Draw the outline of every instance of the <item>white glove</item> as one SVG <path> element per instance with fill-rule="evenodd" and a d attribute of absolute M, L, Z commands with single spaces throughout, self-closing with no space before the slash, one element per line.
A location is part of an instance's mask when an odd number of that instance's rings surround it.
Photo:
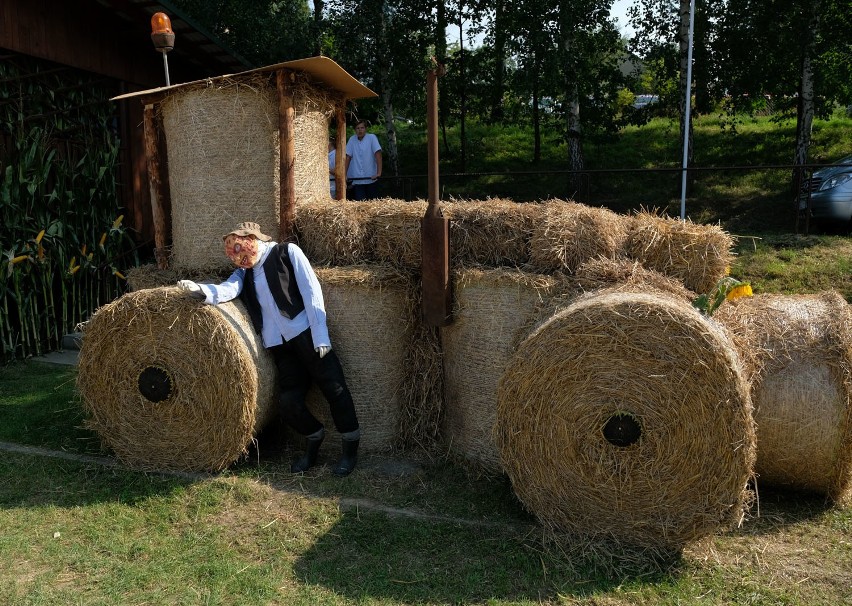
<path fill-rule="evenodd" d="M 329 346 L 320 346 L 315 348 L 315 350 L 319 355 L 320 358 L 323 358 L 330 350 L 331 352 L 331 347 Z"/>
<path fill-rule="evenodd" d="M 180 280 L 177 284 L 178 288 L 190 294 L 193 298 L 200 299 L 205 299 L 206 297 L 200 286 L 196 283 L 192 281 L 188 280 Z"/>

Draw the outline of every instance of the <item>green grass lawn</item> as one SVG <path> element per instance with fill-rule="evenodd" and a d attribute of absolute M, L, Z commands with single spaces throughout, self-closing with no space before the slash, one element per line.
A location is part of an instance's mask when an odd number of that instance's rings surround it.
<path fill-rule="evenodd" d="M 13 605 L 118 604 L 350 605 L 481 604 L 493 605 L 749 604 L 834 605 L 852 601 L 852 510 L 832 509 L 818 496 L 761 490 L 759 506 L 741 527 L 706 539 L 666 565 L 646 559 L 606 558 L 606 551 L 550 543 L 513 497 L 506 478 L 476 477 L 450 461 L 413 460 L 408 474 L 387 473 L 379 457 L 366 457 L 351 477 L 337 480 L 325 467 L 301 477 L 288 474 L 286 461 L 243 461 L 219 476 L 194 478 L 143 473 L 95 462 L 48 456 L 70 450 L 98 455 L 97 439 L 84 428 L 73 385 L 74 369 L 29 361 L 0 368 L 0 441 L 40 447 L 44 454 L 4 452 L 0 464 L 0 603 Z"/>

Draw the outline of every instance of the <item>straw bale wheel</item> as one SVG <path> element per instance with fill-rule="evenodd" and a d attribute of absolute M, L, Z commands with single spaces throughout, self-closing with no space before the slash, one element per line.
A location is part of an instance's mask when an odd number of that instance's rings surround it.
<path fill-rule="evenodd" d="M 221 236 L 240 221 L 254 221 L 268 229 L 279 224 L 280 173 L 278 111 L 275 83 L 268 74 L 254 74 L 213 80 L 173 91 L 159 104 L 166 140 L 171 198 L 172 250 L 171 264 L 176 270 L 227 266 L 227 261 L 221 253 Z M 298 184 L 296 204 L 329 199 L 327 153 L 329 117 L 334 110 L 334 101 L 323 87 L 312 84 L 305 74 L 294 74 L 295 180 Z"/>
<path fill-rule="evenodd" d="M 833 290 L 813 295 L 758 295 L 737 300 L 722 306 L 714 316 L 741 337 L 742 347 L 750 359 L 751 386 L 758 440 L 757 474 L 760 483 L 813 491 L 826 495 L 837 504 L 848 504 L 852 498 L 852 311 L 842 296 Z"/>
<path fill-rule="evenodd" d="M 79 359 L 78 388 L 89 417 L 87 423 L 124 463 L 136 468 L 207 471 L 220 471 L 243 455 L 253 435 L 273 417 L 275 367 L 256 335 L 245 310 L 238 301 L 210 307 L 191 299 L 174 286 L 131 292 L 100 308 L 86 325 Z"/>
<path fill-rule="evenodd" d="M 546 526 L 558 532 L 650 548 L 676 549 L 741 518 L 755 456 L 755 439 L 748 388 L 735 350 L 724 330 L 682 300 L 661 292 L 623 292 L 605 290 L 584 295 L 542 324 L 520 344 L 499 384 L 495 437 L 504 467 L 520 500 Z"/>
<path fill-rule="evenodd" d="M 331 343 L 341 362 L 357 411 L 362 432 L 361 447 L 366 451 L 389 450 L 396 443 L 400 424 L 405 421 L 402 414 L 408 399 L 421 377 L 416 361 L 409 358 L 409 350 L 415 328 L 414 286 L 410 277 L 388 266 L 373 265 L 345 267 L 320 267 L 315 270 L 322 287 L 329 324 Z M 317 388 L 313 387 L 308 393 L 307 406 L 332 435 L 336 435 L 327 402 Z M 340 447 L 338 443 L 328 448 Z"/>
<path fill-rule="evenodd" d="M 726 273 L 732 258 L 733 238 L 718 226 L 697 224 L 687 220 L 683 221 L 646 212 L 639 212 L 630 222 L 624 252 L 631 258 L 639 261 L 647 268 L 681 280 L 688 289 L 698 293 L 709 293 Z"/>
<path fill-rule="evenodd" d="M 454 322 L 442 329 L 444 384 L 446 401 L 442 431 L 444 444 L 453 452 L 486 471 L 500 472 L 499 453 L 493 438 L 493 429 L 496 417 L 497 385 L 506 368 L 519 341 L 528 334 L 543 300 L 549 300 L 561 283 L 554 277 L 505 268 L 488 270 L 465 268 L 454 273 Z"/>

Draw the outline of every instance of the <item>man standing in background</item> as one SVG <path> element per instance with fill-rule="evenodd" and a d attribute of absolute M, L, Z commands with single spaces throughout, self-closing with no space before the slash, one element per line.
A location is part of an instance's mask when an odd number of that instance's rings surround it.
<path fill-rule="evenodd" d="M 382 149 L 376 136 L 366 132 L 366 123 L 361 119 L 355 126 L 355 134 L 348 141 L 346 147 L 346 169 L 347 181 L 352 182 L 352 199 L 358 201 L 378 198 L 378 180 L 381 176 L 382 170 Z"/>

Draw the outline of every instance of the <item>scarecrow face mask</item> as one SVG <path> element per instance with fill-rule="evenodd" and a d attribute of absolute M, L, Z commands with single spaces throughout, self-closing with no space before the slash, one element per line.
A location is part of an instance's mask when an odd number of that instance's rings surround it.
<path fill-rule="evenodd" d="M 240 236 L 233 234 L 229 234 L 224 240 L 226 254 L 236 266 L 247 269 L 253 267 L 259 259 L 258 241 L 253 236 Z"/>

